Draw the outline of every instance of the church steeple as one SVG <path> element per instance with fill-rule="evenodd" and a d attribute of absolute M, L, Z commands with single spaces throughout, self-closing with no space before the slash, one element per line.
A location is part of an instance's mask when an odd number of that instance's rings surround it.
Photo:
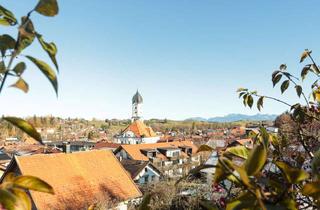
<path fill-rule="evenodd" d="M 133 97 L 132 100 L 132 104 L 136 103 L 139 104 L 143 103 L 143 99 L 138 90 L 137 91 Z"/>
<path fill-rule="evenodd" d="M 132 100 L 132 121 L 138 120 L 142 120 L 142 107 L 143 99 L 138 90 L 137 91 L 133 97 Z"/>

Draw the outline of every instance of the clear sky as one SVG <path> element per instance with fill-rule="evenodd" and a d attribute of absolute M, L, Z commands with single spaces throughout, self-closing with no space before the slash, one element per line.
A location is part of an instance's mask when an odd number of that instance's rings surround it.
<path fill-rule="evenodd" d="M 279 89 L 272 89 L 271 74 L 281 63 L 286 63 L 291 71 L 298 74 L 302 66 L 299 62 L 300 53 L 306 48 L 312 49 L 315 56 L 319 58 L 320 52 L 320 34 L 319 25 L 320 15 L 316 8 L 320 8 L 320 1 L 282 0 L 257 1 L 219 0 L 134 0 L 92 0 L 88 1 L 70 0 L 60 0 L 60 14 L 51 19 L 33 13 L 32 18 L 38 32 L 43 34 L 45 39 L 56 43 L 59 51 L 57 58 L 60 65 L 59 84 L 59 97 L 57 98 L 50 84 L 40 71 L 28 63 L 29 68 L 23 77 L 31 84 L 28 95 L 14 88 L 5 88 L 1 96 L 0 109 L 2 113 L 19 116 L 42 115 L 50 114 L 63 117 L 108 118 L 131 118 L 131 98 L 138 87 L 144 99 L 144 118 L 155 118 L 183 119 L 196 116 L 207 117 L 219 116 L 232 113 L 256 114 L 258 110 L 245 108 L 235 92 L 238 87 L 246 87 L 274 96 L 279 96 Z M 2 0 L 0 4 L 15 12 L 20 17 L 36 4 L 37 0 Z M 274 102 L 266 102 L 262 113 L 281 113 L 287 108 Z M 37 42 L 25 53 L 50 62 L 40 48 Z M 296 100 L 293 90 L 282 96 L 290 102 Z M 1 27 L 0 34 L 7 28 Z M 13 82 L 9 81 L 6 86 Z"/>

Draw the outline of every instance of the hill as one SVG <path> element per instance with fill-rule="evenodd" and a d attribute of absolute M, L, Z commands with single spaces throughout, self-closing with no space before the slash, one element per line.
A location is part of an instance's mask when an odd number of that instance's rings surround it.
<path fill-rule="evenodd" d="M 235 114 L 230 114 L 220 117 L 216 117 L 208 118 L 208 119 L 200 117 L 190 118 L 186 119 L 186 121 L 199 121 L 216 122 L 227 122 L 246 121 L 274 121 L 277 116 L 278 115 L 268 114 L 259 114 L 253 115 Z"/>

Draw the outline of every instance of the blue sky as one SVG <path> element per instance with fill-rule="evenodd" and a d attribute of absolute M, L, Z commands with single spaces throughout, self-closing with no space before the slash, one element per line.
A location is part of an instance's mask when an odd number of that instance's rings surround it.
<path fill-rule="evenodd" d="M 56 43 L 59 51 L 57 58 L 60 66 L 59 83 L 59 98 L 55 96 L 53 89 L 42 73 L 29 63 L 29 68 L 23 77 L 31 84 L 28 95 L 14 88 L 5 88 L 2 94 L 0 107 L 3 114 L 20 116 L 41 115 L 51 114 L 64 117 L 107 118 L 129 118 L 131 114 L 131 98 L 138 87 L 144 99 L 144 118 L 159 118 L 182 119 L 198 116 L 206 117 L 219 116 L 232 113 L 257 114 L 257 109 L 244 108 L 235 91 L 239 87 L 247 87 L 272 96 L 280 96 L 278 87 L 272 90 L 271 73 L 282 63 L 286 63 L 290 71 L 298 75 L 302 66 L 299 62 L 300 53 L 306 48 L 312 49 L 315 57 L 320 56 L 320 30 L 317 29 L 320 16 L 314 9 L 320 7 L 320 2 L 315 0 L 306 2 L 293 0 L 282 1 L 272 0 L 267 1 L 191 0 L 139 0 L 135 1 L 97 0 L 84 1 L 74 0 L 60 1 L 60 14 L 52 19 L 35 14 L 31 15 L 37 30 L 43 34 L 45 39 Z M 16 13 L 20 17 L 36 4 L 37 0 L 2 0 L 1 4 Z M 285 106 L 272 102 L 265 102 L 265 108 L 262 113 L 280 113 L 286 110 Z M 33 46 L 24 53 L 50 62 L 40 48 L 36 41 Z M 292 89 L 282 97 L 291 103 L 297 100 Z M 6 85 L 14 82 L 10 80 Z"/>

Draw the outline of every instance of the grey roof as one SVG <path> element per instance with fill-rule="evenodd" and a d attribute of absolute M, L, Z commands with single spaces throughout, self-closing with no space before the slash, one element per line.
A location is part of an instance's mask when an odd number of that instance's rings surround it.
<path fill-rule="evenodd" d="M 135 103 L 139 104 L 143 103 L 143 99 L 138 90 L 137 91 L 133 97 L 132 100 L 132 104 L 136 104 Z"/>
<path fill-rule="evenodd" d="M 8 154 L 1 150 L 0 151 L 0 161 L 12 160 L 11 159 L 11 158 Z"/>
<path fill-rule="evenodd" d="M 149 163 L 150 162 L 146 161 L 130 160 L 122 160 L 121 163 L 125 169 L 129 172 L 132 178 L 135 178 Z"/>

